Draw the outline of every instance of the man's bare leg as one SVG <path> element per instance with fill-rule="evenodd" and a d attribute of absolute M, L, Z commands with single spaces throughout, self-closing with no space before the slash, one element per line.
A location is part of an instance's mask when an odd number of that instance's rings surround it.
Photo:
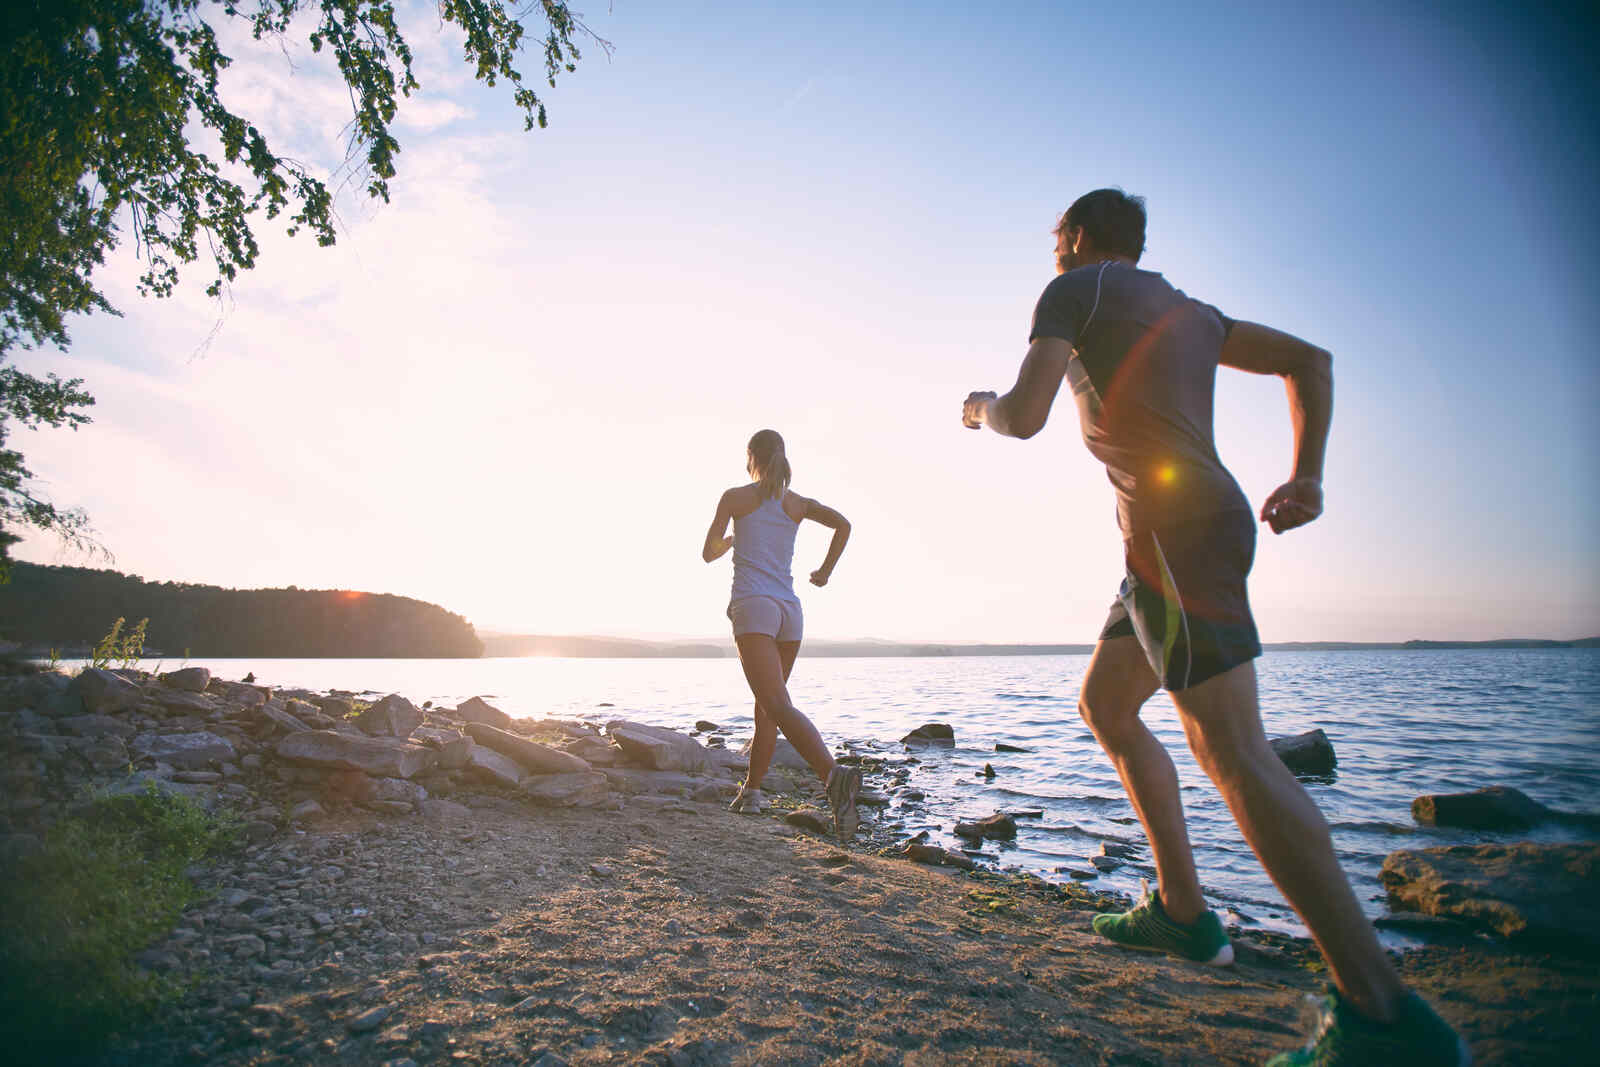
<path fill-rule="evenodd" d="M 1080 714 L 1115 766 L 1150 843 L 1156 868 L 1162 907 L 1174 921 L 1190 925 L 1206 910 L 1186 829 L 1176 769 L 1164 747 L 1139 718 L 1142 706 L 1160 686 L 1136 637 L 1129 636 L 1100 641 L 1087 670 L 1079 703 Z"/>
<path fill-rule="evenodd" d="M 1253 660 L 1190 688 L 1171 694 L 1181 714 L 1188 741 L 1199 763 L 1220 790 L 1244 836 L 1269 875 L 1305 923 L 1326 959 L 1340 992 L 1363 1014 L 1383 1022 L 1392 1021 L 1405 990 L 1335 856 L 1327 824 L 1314 802 L 1272 750 L 1261 723 Z"/>
<path fill-rule="evenodd" d="M 748 768 L 744 788 L 748 790 L 759 790 L 776 748 L 778 729 L 777 723 L 757 701 L 754 707 L 755 729 L 748 756 Z M 785 684 L 790 677 L 801 642 L 777 642 Z"/>

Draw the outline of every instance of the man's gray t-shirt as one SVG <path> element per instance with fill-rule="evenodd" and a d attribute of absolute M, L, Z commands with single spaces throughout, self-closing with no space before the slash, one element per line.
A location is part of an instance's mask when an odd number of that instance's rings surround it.
<path fill-rule="evenodd" d="M 1091 453 L 1104 463 L 1117 494 L 1118 520 L 1124 534 L 1249 507 L 1249 503 L 1217 455 L 1213 434 L 1213 396 L 1220 351 L 1233 322 L 1213 307 L 1188 297 L 1157 274 L 1115 260 L 1077 268 L 1058 276 L 1045 289 L 1037 305 L 1029 340 L 1050 336 L 1071 343 L 1075 351 L 1066 373 L 1079 409 L 1084 440 Z"/>

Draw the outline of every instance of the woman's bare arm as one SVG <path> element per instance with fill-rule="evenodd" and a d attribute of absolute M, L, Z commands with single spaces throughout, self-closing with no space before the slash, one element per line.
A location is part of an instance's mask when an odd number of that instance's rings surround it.
<path fill-rule="evenodd" d="M 821 566 L 810 574 L 811 583 L 820 587 L 826 585 L 845 547 L 851 532 L 851 524 L 841 513 L 815 500 L 808 500 L 804 517 L 832 529 L 833 535 L 825 558 Z"/>

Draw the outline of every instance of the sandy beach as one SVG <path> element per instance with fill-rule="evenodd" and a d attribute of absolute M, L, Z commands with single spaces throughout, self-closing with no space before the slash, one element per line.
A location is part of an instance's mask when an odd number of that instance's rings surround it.
<path fill-rule="evenodd" d="M 1254 1063 L 1298 1042 L 1300 1000 L 1321 987 L 1320 965 L 1306 944 L 1243 936 L 1237 966 L 1220 970 L 1112 947 L 1087 930 L 1096 899 L 1027 879 L 928 867 L 835 843 L 784 824 L 779 814 L 737 817 L 709 802 L 630 803 L 622 810 L 541 810 L 488 794 L 471 797 L 452 818 L 392 817 L 349 808 L 215 869 L 220 896 L 184 920 L 202 939 L 248 937 L 273 917 L 229 921 L 253 894 L 267 890 L 330 919 L 320 935 L 338 944 L 342 960 L 266 983 L 243 980 L 230 964 L 101 1062 L 108 1064 L 403 1063 L 924 1064 L 963 1063 Z M 1592 1055 L 1600 975 L 1584 961 L 1520 954 L 1482 940 L 1407 953 L 1401 969 L 1471 1041 L 1479 1063 L 1580 1062 Z"/>

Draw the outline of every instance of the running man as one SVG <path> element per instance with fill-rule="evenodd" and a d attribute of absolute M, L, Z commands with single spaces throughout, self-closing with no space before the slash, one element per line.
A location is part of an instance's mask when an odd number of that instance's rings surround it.
<path fill-rule="evenodd" d="M 1422 999 L 1402 985 L 1337 862 L 1326 823 L 1310 797 L 1272 751 L 1261 722 L 1253 660 L 1262 651 L 1245 592 L 1257 537 L 1250 504 L 1217 455 L 1213 438 L 1213 397 L 1217 365 L 1285 378 L 1295 437 L 1293 476 L 1267 498 L 1259 517 L 1279 534 L 1315 520 L 1323 510 L 1322 473 L 1332 405 L 1331 356 L 1318 347 L 1265 326 L 1233 319 L 1177 290 L 1158 273 L 1137 269 L 1146 242 L 1144 201 L 1111 188 L 1082 195 L 1060 219 L 1055 232 L 1057 274 L 1039 299 L 1019 377 L 1009 393 L 973 392 L 963 404 L 963 424 L 1027 440 L 1043 428 L 1064 377 L 1073 389 L 1086 446 L 1108 468 L 1125 547 L 1126 574 L 1095 649 L 1080 695 L 1079 711 L 1114 764 L 1151 844 L 1159 884 L 1129 913 L 1096 917 L 1094 931 L 1125 946 L 1165 950 L 1216 966 L 1232 963 L 1233 951 L 1218 916 L 1204 902 L 1188 840 L 1175 768 L 1166 751 L 1140 719 L 1141 707 L 1158 687 L 1169 690 L 1196 760 L 1220 790 L 1248 843 L 1313 935 L 1337 986 L 1321 1004 L 1321 1021 L 1306 1048 L 1274 1058 L 1272 1064 L 1465 1064 L 1467 1048 Z"/>

